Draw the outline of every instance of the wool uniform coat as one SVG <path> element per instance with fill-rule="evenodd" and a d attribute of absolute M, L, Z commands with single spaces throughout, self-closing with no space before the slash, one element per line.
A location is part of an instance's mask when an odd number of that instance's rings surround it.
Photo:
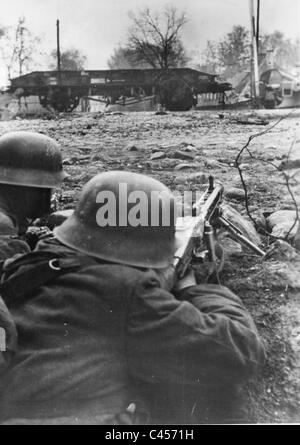
<path fill-rule="evenodd" d="M 19 237 L 19 231 L 16 223 L 11 216 L 6 213 L 0 209 L 0 261 L 5 260 L 17 254 L 24 254 L 30 251 L 28 244 Z"/>
<path fill-rule="evenodd" d="M 18 334 L 18 348 L 2 383 L 1 407 L 2 421 L 14 423 L 92 423 L 116 424 L 129 413 L 135 411 L 147 421 L 163 423 L 194 422 L 196 416 L 204 418 L 209 396 L 219 403 L 218 394 L 253 375 L 264 358 L 263 347 L 252 318 L 239 298 L 228 289 L 218 285 L 196 285 L 183 290 L 175 295 L 164 288 L 156 271 L 103 262 L 89 257 L 89 261 L 78 270 L 65 273 L 39 287 L 21 300 L 8 299 L 6 303 L 15 321 Z M 39 242 L 37 250 L 62 255 L 77 255 L 74 251 L 53 239 Z"/>
<path fill-rule="evenodd" d="M 28 253 L 30 249 L 26 242 L 19 238 L 17 226 L 11 217 L 4 212 L 0 210 L 0 262 L 5 260 L 17 254 L 23 254 Z M 7 361 L 11 356 L 16 347 L 16 329 L 13 320 L 0 295 L 0 380 L 3 370 L 7 365 Z"/>

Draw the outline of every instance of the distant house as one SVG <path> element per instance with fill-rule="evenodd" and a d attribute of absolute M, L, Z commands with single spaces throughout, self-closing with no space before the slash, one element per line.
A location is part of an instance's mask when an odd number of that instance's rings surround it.
<path fill-rule="evenodd" d="M 283 71 L 280 67 L 275 67 L 265 71 L 260 76 L 261 85 L 260 83 L 260 94 L 263 102 L 266 108 L 285 108 L 300 107 L 300 77 L 296 77 Z"/>
<path fill-rule="evenodd" d="M 267 108 L 287 108 L 300 107 L 300 75 L 289 73 L 274 63 L 274 56 L 273 51 L 269 51 L 261 62 L 259 67 L 260 79 L 260 102 Z M 232 83 L 233 89 L 232 93 L 228 95 L 228 102 L 232 104 L 241 104 L 247 102 L 251 97 L 251 78 L 250 71 L 243 72 L 239 72 L 229 81 Z"/>

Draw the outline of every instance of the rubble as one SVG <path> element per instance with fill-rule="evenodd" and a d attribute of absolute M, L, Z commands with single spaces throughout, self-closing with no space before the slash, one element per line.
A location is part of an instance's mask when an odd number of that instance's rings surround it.
<path fill-rule="evenodd" d="M 271 246 L 266 253 L 264 259 L 268 259 L 270 258 L 273 260 L 287 261 L 300 260 L 300 256 L 296 249 L 294 248 L 288 243 L 282 240 L 276 240 Z"/>
<path fill-rule="evenodd" d="M 152 153 L 158 152 L 161 152 L 164 148 L 165 147 L 156 147 L 152 148 L 151 152 L 152 150 Z"/>
<path fill-rule="evenodd" d="M 180 163 L 175 166 L 175 171 L 190 169 L 193 169 L 201 167 L 202 166 L 198 163 L 189 163 L 191 164 L 184 163 Z"/>
<path fill-rule="evenodd" d="M 268 231 L 267 223 L 266 218 L 264 214 L 261 210 L 255 210 L 257 211 L 253 212 L 253 216 L 255 220 L 256 226 L 258 231 L 262 230 L 266 232 Z"/>
<path fill-rule="evenodd" d="M 246 170 L 248 170 L 250 168 L 249 164 L 246 164 L 244 163 L 239 165 L 239 169 L 243 171 Z"/>
<path fill-rule="evenodd" d="M 299 272 L 300 268 L 300 261 L 294 263 L 279 261 L 274 261 L 270 262 L 263 263 L 261 270 L 254 277 L 257 281 L 257 285 L 262 287 L 266 285 L 267 282 L 271 289 L 283 289 L 287 287 L 287 286 L 294 290 L 300 290 L 300 276 Z"/>
<path fill-rule="evenodd" d="M 154 152 L 150 157 L 150 160 L 158 160 L 166 158 L 166 154 L 164 152 L 160 151 L 158 151 Z"/>
<path fill-rule="evenodd" d="M 288 160 L 282 161 L 278 168 L 280 171 L 291 170 L 300 168 L 300 159 L 297 159 L 293 160 Z"/>
<path fill-rule="evenodd" d="M 177 151 L 173 154 L 173 158 L 175 159 L 188 160 L 194 160 L 194 155 L 188 152 L 182 151 Z"/>
<path fill-rule="evenodd" d="M 186 176 L 177 176 L 174 181 L 175 184 L 183 184 L 187 183 L 189 178 Z"/>
<path fill-rule="evenodd" d="M 136 145 L 132 145 L 130 144 L 127 148 L 128 151 L 138 151 L 139 150 L 137 146 Z"/>
<path fill-rule="evenodd" d="M 296 249 L 300 252 L 300 223 L 298 226 L 298 229 L 294 238 L 294 245 Z"/>
<path fill-rule="evenodd" d="M 193 181 L 198 183 L 207 184 L 208 180 L 208 176 L 205 173 L 201 172 L 196 172 L 198 173 L 190 173 L 189 176 L 189 181 Z"/>
<path fill-rule="evenodd" d="M 226 257 L 229 257 L 235 255 L 239 255 L 241 254 L 243 250 L 241 244 L 236 241 L 232 239 L 226 234 L 223 233 L 218 239 L 218 241 L 222 247 L 224 251 L 225 256 L 225 260 L 226 262 Z"/>
<path fill-rule="evenodd" d="M 221 207 L 222 216 L 230 222 L 240 230 L 244 236 L 245 236 L 253 243 L 259 246 L 261 244 L 261 240 L 252 223 L 247 217 L 243 216 L 238 212 L 231 206 L 224 203 Z"/>
<path fill-rule="evenodd" d="M 206 159 L 205 162 L 205 166 L 210 169 L 218 168 L 222 166 L 221 165 L 220 162 L 215 159 Z"/>
<path fill-rule="evenodd" d="M 172 159 L 166 158 L 168 159 L 163 159 L 161 162 L 162 167 L 166 169 L 171 169 L 175 171 L 175 168 L 178 164 L 178 160 Z"/>
<path fill-rule="evenodd" d="M 242 189 L 240 189 L 235 187 L 231 187 L 229 188 L 225 188 L 224 195 L 226 198 L 230 199 L 241 200 L 245 200 L 245 191 Z"/>
<path fill-rule="evenodd" d="M 267 222 L 272 232 L 272 235 L 276 237 L 285 238 L 287 234 L 289 239 L 293 239 L 295 236 L 299 225 L 299 221 L 295 223 L 297 218 L 297 214 L 295 210 L 280 210 L 273 213 L 267 218 Z M 291 229 L 294 225 L 294 227 L 291 231 Z"/>
<path fill-rule="evenodd" d="M 191 144 L 189 145 L 183 146 L 182 151 L 192 152 L 196 152 L 197 150 L 193 144 Z"/>
<path fill-rule="evenodd" d="M 237 118 L 233 119 L 233 122 L 244 125 L 260 125 L 265 126 L 269 124 L 269 121 L 261 118 L 259 117 L 248 117 L 246 118 Z"/>
<path fill-rule="evenodd" d="M 73 164 L 73 163 L 71 158 L 67 158 L 65 159 L 64 159 L 62 163 L 64 167 L 65 166 L 68 166 Z"/>

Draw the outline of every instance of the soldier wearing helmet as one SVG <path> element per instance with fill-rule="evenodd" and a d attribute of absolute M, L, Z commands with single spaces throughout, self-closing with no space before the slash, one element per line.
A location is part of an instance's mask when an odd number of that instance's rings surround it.
<path fill-rule="evenodd" d="M 84 188 L 74 213 L 54 231 L 54 238 L 40 241 L 35 251 L 5 265 L 0 291 L 16 321 L 20 346 L 12 363 L 3 380 L 0 416 L 3 424 L 98 424 L 113 425 L 143 423 L 164 423 L 174 424 L 224 421 L 224 417 L 210 410 L 208 400 L 219 407 L 221 394 L 227 394 L 225 410 L 229 423 L 234 421 L 230 416 L 230 405 L 233 399 L 230 389 L 253 374 L 263 359 L 263 348 L 252 319 L 239 298 L 226 288 L 218 285 L 196 284 L 193 272 L 178 282 L 171 265 L 176 246 L 175 228 L 176 210 L 174 196 L 163 184 L 147 176 L 125 172 L 110 172 L 97 175 Z"/>
<path fill-rule="evenodd" d="M 0 260 L 4 260 L 16 254 L 26 253 L 30 251 L 29 246 L 22 238 L 27 229 L 29 222 L 50 212 L 51 189 L 60 186 L 63 178 L 61 151 L 55 141 L 50 138 L 37 133 L 25 132 L 12 132 L 0 137 Z M 7 310 L 0 296 L 0 370 L 7 365 L 16 347 L 16 331 L 13 319 Z"/>
<path fill-rule="evenodd" d="M 53 139 L 37 133 L 25 132 L 11 132 L 0 137 L 0 261 L 16 253 L 26 252 L 28 248 L 26 243 L 17 238 L 26 232 L 29 222 L 50 212 L 51 189 L 60 186 L 63 178 L 61 150 L 58 145 Z"/>

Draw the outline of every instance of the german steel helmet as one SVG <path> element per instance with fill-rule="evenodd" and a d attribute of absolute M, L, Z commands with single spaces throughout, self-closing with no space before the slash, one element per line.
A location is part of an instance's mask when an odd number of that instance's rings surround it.
<path fill-rule="evenodd" d="M 147 176 L 129 172 L 113 171 L 99 174 L 93 178 L 84 186 L 75 211 L 63 224 L 54 230 L 55 237 L 64 244 L 88 255 L 112 262 L 145 268 L 166 268 L 172 260 L 175 249 L 175 227 L 176 211 L 175 200 L 169 189 L 157 180 Z"/>
<path fill-rule="evenodd" d="M 54 188 L 60 185 L 64 177 L 62 166 L 62 157 L 60 148 L 56 142 L 51 138 L 38 133 L 28 132 L 11 132 L 0 137 L 0 183 L 31 187 L 46 188 Z"/>

